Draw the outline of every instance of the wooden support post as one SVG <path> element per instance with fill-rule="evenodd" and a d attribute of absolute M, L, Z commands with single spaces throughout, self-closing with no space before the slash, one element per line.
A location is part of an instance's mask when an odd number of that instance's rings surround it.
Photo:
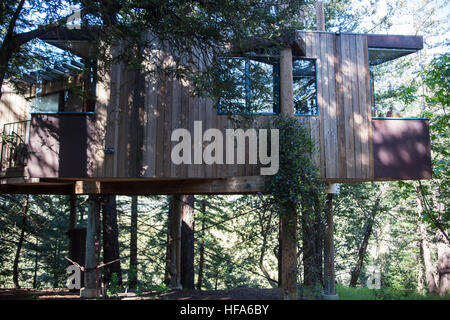
<path fill-rule="evenodd" d="M 338 300 L 338 295 L 336 294 L 335 283 L 335 275 L 334 252 L 334 236 L 333 209 L 332 211 L 333 205 L 332 201 L 334 191 L 332 191 L 327 194 L 326 207 L 325 206 L 326 221 L 326 230 L 324 242 L 324 281 L 325 293 L 322 297 L 329 300 Z"/>
<path fill-rule="evenodd" d="M 181 284 L 184 289 L 194 289 L 194 195 L 181 195 L 182 207 L 182 214 L 181 219 L 182 221 L 181 230 Z"/>
<path fill-rule="evenodd" d="M 317 30 L 320 31 L 325 31 L 325 27 L 324 8 L 324 3 L 321 1 L 316 1 L 316 16 Z"/>
<path fill-rule="evenodd" d="M 98 196 L 89 196 L 88 203 L 89 208 L 88 213 L 86 233 L 86 249 L 85 268 L 84 287 L 81 289 L 80 294 L 81 298 L 95 298 L 99 297 L 98 274 L 97 268 L 99 260 L 100 240 L 98 236 L 100 209 L 100 205 Z"/>
<path fill-rule="evenodd" d="M 294 116 L 293 88 L 293 81 L 292 58 L 292 49 L 289 47 L 280 49 L 280 111 L 283 116 Z"/>
<path fill-rule="evenodd" d="M 166 281 L 168 286 L 174 289 L 181 289 L 181 223 L 182 203 L 179 195 L 173 195 L 171 199 L 169 214 L 169 233 L 168 237 L 167 268 L 167 277 Z"/>
<path fill-rule="evenodd" d="M 298 294 L 297 283 L 297 213 L 295 204 L 287 204 L 280 213 L 280 226 L 279 273 L 279 279 L 283 292 L 283 298 L 293 300 L 297 299 Z M 292 60 L 292 49 L 288 47 L 280 49 L 280 111 L 283 116 L 294 117 L 293 87 Z"/>

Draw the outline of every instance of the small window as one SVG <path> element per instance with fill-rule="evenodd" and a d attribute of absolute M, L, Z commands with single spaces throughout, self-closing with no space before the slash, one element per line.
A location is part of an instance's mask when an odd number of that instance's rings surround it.
<path fill-rule="evenodd" d="M 316 67 L 315 60 L 309 59 L 298 59 L 293 62 L 293 85 L 294 105 L 295 115 L 303 115 L 316 116 L 318 115 L 317 98 L 316 73 Z"/>
<path fill-rule="evenodd" d="M 278 113 L 279 99 L 279 68 L 278 63 L 275 59 L 271 59 L 264 56 L 260 58 L 256 57 L 227 57 L 219 58 L 218 69 L 219 100 L 218 109 L 220 114 L 243 114 L 247 113 L 260 114 L 274 114 Z"/>

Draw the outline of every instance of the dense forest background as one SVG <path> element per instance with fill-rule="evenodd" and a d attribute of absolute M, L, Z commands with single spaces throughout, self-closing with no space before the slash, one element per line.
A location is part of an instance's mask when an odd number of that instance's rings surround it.
<path fill-rule="evenodd" d="M 404 116 L 430 118 L 432 149 L 433 180 L 342 184 L 340 194 L 335 197 L 335 233 L 336 279 L 340 287 L 367 287 L 379 280 L 381 294 L 388 295 L 393 292 L 426 294 L 439 292 L 439 280 L 447 270 L 439 269 L 450 249 L 449 235 L 450 223 L 449 117 L 448 113 L 450 77 L 449 30 L 449 5 L 444 1 L 415 0 L 411 1 L 327 1 L 326 6 L 326 30 L 380 33 L 419 34 L 424 36 L 424 50 L 374 68 L 376 113 L 383 114 L 392 106 Z M 266 209 L 266 195 L 243 196 L 195 196 L 194 210 L 195 224 L 195 284 L 198 289 L 228 289 L 240 286 L 266 288 L 276 286 L 277 273 L 278 219 L 275 213 Z M 26 288 L 65 287 L 68 250 L 68 236 L 70 201 L 68 196 L 24 195 L 0 195 L 0 287 L 14 287 L 15 282 Z M 137 276 L 137 290 L 164 290 L 168 216 L 170 196 L 133 197 L 117 196 L 117 214 L 123 287 L 128 287 Z M 77 227 L 86 226 L 87 209 L 86 198 L 79 196 L 77 200 Z M 302 284 L 302 245 L 300 241 L 298 263 L 298 282 Z M 131 247 L 137 249 L 137 262 L 130 263 Z M 306 19 L 306 28 L 315 28 L 312 19 Z M 130 244 L 133 240 L 132 234 L 137 234 L 137 246 Z M 137 217 L 137 224 L 132 222 L 132 216 Z M 119 283 L 114 276 L 111 281 Z"/>

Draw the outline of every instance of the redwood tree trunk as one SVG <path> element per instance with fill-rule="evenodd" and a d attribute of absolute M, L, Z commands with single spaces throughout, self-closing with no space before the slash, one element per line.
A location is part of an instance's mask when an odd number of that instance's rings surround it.
<path fill-rule="evenodd" d="M 20 258 L 20 255 L 23 244 L 27 219 L 28 210 L 29 202 L 29 195 L 26 195 L 24 202 L 23 211 L 22 222 L 21 231 L 18 243 L 14 261 L 13 266 L 13 279 L 14 287 L 17 289 L 21 288 L 20 287 L 19 281 L 18 279 L 19 275 L 18 266 Z"/>
<path fill-rule="evenodd" d="M 281 278 L 283 294 L 283 298 L 287 300 L 296 300 L 298 296 L 297 277 L 298 270 L 297 269 L 297 216 L 296 205 L 293 203 L 288 203 L 283 207 L 283 211 L 280 216 L 280 226 L 281 232 L 280 236 L 281 240 L 281 245 L 280 249 L 281 255 Z"/>
<path fill-rule="evenodd" d="M 195 200 L 193 195 L 184 195 L 181 197 L 182 203 L 182 211 L 181 242 L 181 284 L 183 288 L 188 289 L 194 289 L 194 200 Z"/>
<path fill-rule="evenodd" d="M 423 254 L 423 260 L 425 267 L 425 275 L 428 291 L 430 293 L 437 293 L 437 288 L 435 280 L 434 275 L 433 265 L 431 255 L 426 227 L 422 221 L 419 221 L 419 226 L 418 226 L 421 237 Z"/>
<path fill-rule="evenodd" d="M 104 264 L 120 258 L 118 235 L 117 213 L 116 204 L 116 195 L 107 195 L 105 201 L 102 206 L 103 247 L 103 256 Z M 116 263 L 109 264 L 104 267 L 104 281 L 105 285 L 109 284 L 111 280 L 111 275 L 115 273 L 119 281 L 118 285 L 122 285 L 122 277 L 120 261 L 114 262 Z"/>
<path fill-rule="evenodd" d="M 434 276 L 435 272 L 432 261 L 427 231 L 425 224 L 422 220 L 423 208 L 421 199 L 418 191 L 416 191 L 416 196 L 418 219 L 418 229 L 421 239 L 423 258 L 425 269 L 425 277 L 427 285 L 428 292 L 432 294 L 437 294 L 438 290 Z"/>
<path fill-rule="evenodd" d="M 325 249 L 324 254 L 324 287 L 327 294 L 332 295 L 336 294 L 335 285 L 335 267 L 334 260 L 335 256 L 334 251 L 334 232 L 333 209 L 333 194 L 327 194 L 327 198 L 325 210 L 326 218 L 326 231 L 324 245 Z"/>
<path fill-rule="evenodd" d="M 450 292 L 450 244 L 440 230 L 438 232 L 437 238 L 438 242 L 438 259 L 437 266 L 438 276 L 439 294 L 442 296 Z"/>
<path fill-rule="evenodd" d="M 35 256 L 34 267 L 33 284 L 33 288 L 36 289 L 37 287 L 37 278 L 38 266 L 39 250 L 38 252 L 39 247 L 38 244 L 39 246 L 38 238 L 36 238 L 35 247 Z"/>
<path fill-rule="evenodd" d="M 421 241 L 417 241 L 417 245 L 419 249 L 419 253 L 417 261 L 419 270 L 418 268 L 417 288 L 417 292 L 421 294 L 423 293 L 424 287 L 424 271 L 423 258 L 422 260 L 423 254 L 423 250 Z"/>
<path fill-rule="evenodd" d="M 130 240 L 130 262 L 129 266 L 128 285 L 130 289 L 135 289 L 137 285 L 137 229 L 138 223 L 137 225 L 138 213 L 137 209 L 138 201 L 138 196 L 132 196 L 131 201 L 131 217 Z"/>
<path fill-rule="evenodd" d="M 181 287 L 181 240 L 181 220 L 182 204 L 179 196 L 173 195 L 171 199 L 168 221 L 168 247 L 166 261 L 167 270 L 166 271 L 166 284 L 170 287 L 176 289 L 180 289 Z"/>
<path fill-rule="evenodd" d="M 203 279 L 204 258 L 204 239 L 200 239 L 199 252 L 199 268 L 197 282 L 197 290 L 201 290 Z M 205 230 L 205 214 L 206 208 L 205 201 L 203 198 L 201 206 L 202 217 L 201 222 L 201 230 Z"/>
<path fill-rule="evenodd" d="M 358 251 L 358 258 L 356 264 L 354 268 L 351 272 L 350 287 L 356 287 L 357 282 L 359 278 L 364 259 L 366 253 L 369 240 L 372 233 L 376 212 L 378 211 L 379 205 L 380 200 L 377 198 L 373 207 L 371 215 L 366 223 L 364 230 L 364 236 Z"/>

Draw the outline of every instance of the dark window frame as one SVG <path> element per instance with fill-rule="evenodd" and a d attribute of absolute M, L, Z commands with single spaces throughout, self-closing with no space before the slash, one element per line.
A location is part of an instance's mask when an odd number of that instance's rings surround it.
<path fill-rule="evenodd" d="M 244 79 L 243 79 L 245 91 L 245 100 L 246 106 L 250 104 L 252 99 L 251 94 L 251 86 L 250 67 L 250 63 L 252 60 L 258 62 L 253 55 L 246 55 L 244 56 L 224 56 L 218 57 L 218 62 L 222 59 L 244 59 L 245 63 Z M 252 114 L 259 115 L 276 115 L 280 113 L 279 88 L 279 61 L 273 63 L 274 68 L 273 75 L 274 81 L 272 82 L 273 88 L 273 95 L 274 99 L 273 104 L 273 112 L 252 112 Z M 227 115 L 230 113 L 221 110 L 220 105 L 220 97 L 217 106 L 217 115 Z M 239 115 L 239 113 L 231 113 L 234 114 Z"/>
<path fill-rule="evenodd" d="M 311 116 L 315 117 L 319 116 L 318 96 L 318 86 L 317 67 L 317 59 L 315 58 L 308 58 L 302 57 L 300 58 L 295 58 L 293 59 L 293 63 L 297 60 L 309 60 L 314 62 L 314 79 L 315 99 L 315 104 L 314 108 L 315 112 L 316 113 L 312 114 L 296 113 L 295 106 L 294 109 L 294 116 L 304 116 L 306 117 Z M 293 78 L 293 84 L 294 82 L 294 76 Z"/>
<path fill-rule="evenodd" d="M 251 114 L 258 115 L 276 115 L 280 114 L 280 94 L 279 90 L 280 86 L 279 61 L 273 63 L 274 69 L 274 80 L 273 82 L 274 94 L 273 112 L 254 112 Z M 222 56 L 217 59 L 245 59 L 245 68 L 244 83 L 246 104 L 249 104 L 251 100 L 251 93 L 250 86 L 251 78 L 249 75 L 250 64 L 248 62 L 255 60 L 255 56 L 250 55 L 246 56 Z M 319 116 L 318 95 L 318 87 L 317 64 L 317 59 L 315 58 L 296 57 L 293 59 L 293 63 L 298 60 L 309 60 L 314 62 L 314 76 L 315 104 L 314 108 L 315 112 L 311 114 L 300 113 L 296 113 L 294 108 L 294 116 Z M 220 98 L 217 104 L 217 115 L 226 115 L 230 113 L 228 112 L 222 111 L 220 107 Z M 237 115 L 239 113 L 231 113 Z M 293 78 L 293 84 L 294 82 L 294 76 Z"/>

